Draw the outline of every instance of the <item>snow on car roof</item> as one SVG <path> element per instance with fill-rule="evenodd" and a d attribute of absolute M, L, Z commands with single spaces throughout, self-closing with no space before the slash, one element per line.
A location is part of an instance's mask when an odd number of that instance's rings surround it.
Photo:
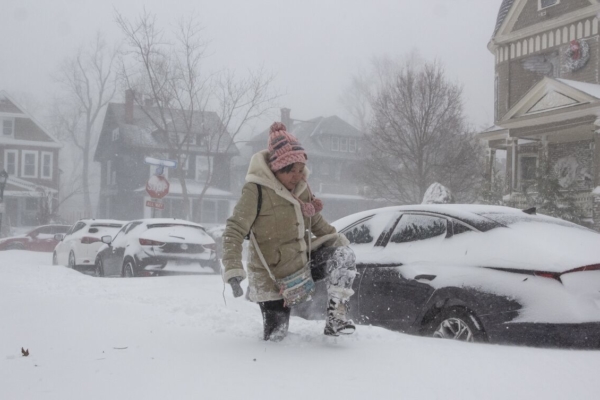
<path fill-rule="evenodd" d="M 348 224 L 359 219 L 383 212 L 395 211 L 404 212 L 411 211 L 430 212 L 437 213 L 463 220 L 479 223 L 481 225 L 489 224 L 491 220 L 482 215 L 487 213 L 520 215 L 523 214 L 523 210 L 508 207 L 484 205 L 460 204 L 424 204 L 422 205 L 411 205 L 395 206 L 373 209 L 357 213 L 340 219 L 334 222 L 334 226 L 339 229 L 343 228 Z"/>
<path fill-rule="evenodd" d="M 118 225 L 122 226 L 123 225 L 128 222 L 127 221 L 108 219 L 82 219 L 77 222 L 83 222 L 92 226 L 101 226 L 105 224 Z"/>

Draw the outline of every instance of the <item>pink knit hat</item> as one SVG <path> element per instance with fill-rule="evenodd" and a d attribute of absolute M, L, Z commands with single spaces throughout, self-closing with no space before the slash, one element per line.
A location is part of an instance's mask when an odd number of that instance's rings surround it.
<path fill-rule="evenodd" d="M 275 172 L 289 165 L 298 162 L 306 164 L 307 156 L 305 151 L 296 137 L 286 131 L 286 126 L 280 122 L 276 122 L 271 125 L 268 142 L 268 155 L 269 159 L 268 163 L 271 170 Z"/>

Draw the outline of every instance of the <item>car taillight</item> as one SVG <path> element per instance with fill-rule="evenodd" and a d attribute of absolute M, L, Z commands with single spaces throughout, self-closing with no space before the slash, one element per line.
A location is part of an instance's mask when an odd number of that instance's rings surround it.
<path fill-rule="evenodd" d="M 565 274 L 575 272 L 592 271 L 596 271 L 600 270 L 600 264 L 591 264 L 593 265 L 589 265 L 572 269 L 564 272 L 562 273 Z"/>
<path fill-rule="evenodd" d="M 90 244 L 102 241 L 99 239 L 101 238 L 91 237 L 87 237 L 87 236 L 81 238 L 81 243 L 84 244 Z"/>
<path fill-rule="evenodd" d="M 153 240 L 140 238 L 139 241 L 140 245 L 147 246 L 161 246 L 165 244 L 164 242 L 157 241 Z"/>
<path fill-rule="evenodd" d="M 534 271 L 534 275 L 536 276 L 548 278 L 556 280 L 559 282 L 562 282 L 560 278 L 561 273 L 550 272 L 538 271 Z"/>
<path fill-rule="evenodd" d="M 203 244 L 202 246 L 206 248 L 211 250 L 216 251 L 216 243 L 211 243 L 213 244 Z"/>

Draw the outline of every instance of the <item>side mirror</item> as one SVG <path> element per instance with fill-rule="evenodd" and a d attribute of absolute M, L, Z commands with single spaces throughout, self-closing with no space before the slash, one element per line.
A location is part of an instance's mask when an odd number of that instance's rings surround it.
<path fill-rule="evenodd" d="M 57 241 L 61 241 L 63 240 L 65 235 L 63 234 L 56 234 L 55 233 L 54 238 Z"/>
<path fill-rule="evenodd" d="M 112 237 L 110 235 L 106 235 L 101 237 L 101 241 L 106 244 L 110 244 L 112 241 Z"/>

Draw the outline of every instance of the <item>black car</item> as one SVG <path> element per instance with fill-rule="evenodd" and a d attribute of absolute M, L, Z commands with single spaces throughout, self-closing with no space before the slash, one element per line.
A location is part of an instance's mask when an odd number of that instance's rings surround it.
<path fill-rule="evenodd" d="M 355 214 L 337 221 L 333 225 L 347 236 L 357 257 L 358 274 L 353 286 L 355 293 L 351 300 L 351 316 L 360 324 L 370 324 L 414 334 L 468 341 L 590 348 L 600 348 L 600 233 L 558 219 L 506 207 L 467 205 L 420 205 L 383 208 Z M 313 301 L 295 309 L 294 313 L 303 317 L 321 318 L 325 309 L 325 282 L 319 282 Z"/>
<path fill-rule="evenodd" d="M 100 276 L 118 276 L 127 277 L 175 274 L 205 273 L 206 267 L 215 272 L 220 271 L 219 262 L 216 256 L 216 244 L 201 225 L 184 220 L 164 218 L 160 219 L 148 219 L 132 221 L 123 226 L 121 230 L 113 237 L 103 235 L 102 240 L 105 244 L 98 252 L 95 263 L 95 275 Z"/>

